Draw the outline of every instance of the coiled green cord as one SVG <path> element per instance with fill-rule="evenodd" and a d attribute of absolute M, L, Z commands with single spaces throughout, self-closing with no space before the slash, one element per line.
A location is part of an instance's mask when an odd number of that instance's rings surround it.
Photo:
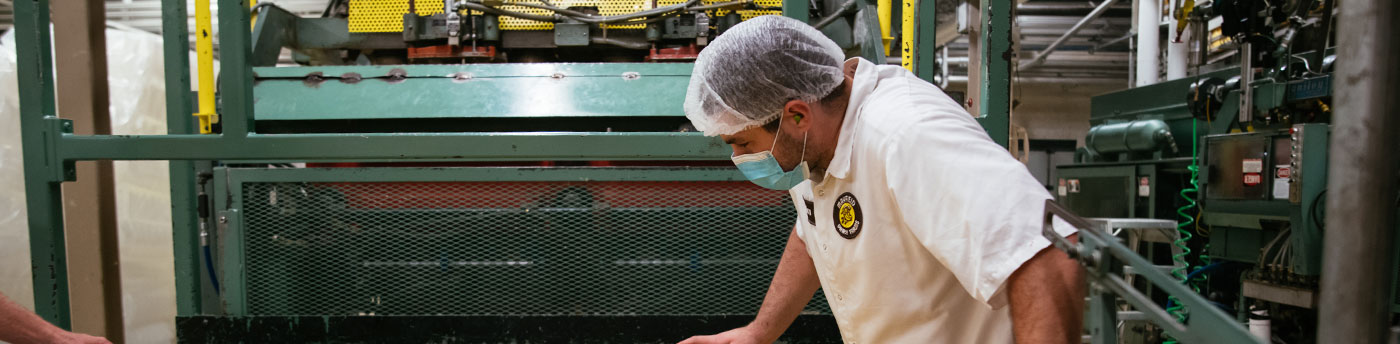
<path fill-rule="evenodd" d="M 1192 252 L 1186 243 L 1194 237 L 1188 229 L 1193 227 L 1196 221 L 1190 211 L 1198 206 L 1194 196 L 1198 194 L 1199 186 L 1199 175 L 1197 138 L 1198 134 L 1198 120 L 1192 119 L 1192 162 L 1187 168 L 1190 173 L 1190 187 L 1182 189 L 1180 195 L 1188 203 L 1177 209 L 1177 214 L 1186 220 L 1179 223 L 1177 230 L 1180 237 L 1172 243 L 1181 251 L 1172 255 L 1174 266 L 1171 271 L 1171 275 L 1187 285 L 1187 272 L 1191 270 L 1189 263 L 1186 259 Z M 1167 309 L 1168 313 L 1175 317 L 1178 322 L 1184 323 L 1188 317 L 1185 308 L 1175 297 L 1170 297 L 1171 306 Z M 1165 342 L 1175 344 L 1175 339 Z"/>

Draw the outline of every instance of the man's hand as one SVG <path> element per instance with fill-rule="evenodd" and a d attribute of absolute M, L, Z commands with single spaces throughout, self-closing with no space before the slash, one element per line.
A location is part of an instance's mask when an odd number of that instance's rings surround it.
<path fill-rule="evenodd" d="M 678 344 L 758 344 L 763 343 L 762 336 L 748 326 L 745 326 L 717 334 L 705 336 L 696 336 L 686 339 Z"/>
<path fill-rule="evenodd" d="M 748 344 L 773 343 L 796 318 L 821 285 L 811 258 L 807 253 L 805 243 L 797 236 L 794 228 L 790 233 L 786 247 L 764 300 L 753 322 L 746 326 L 710 336 L 696 336 L 685 340 L 680 344 L 698 344 L 721 343 Z"/>
<path fill-rule="evenodd" d="M 21 344 L 29 343 L 56 344 L 112 344 L 105 339 L 83 334 L 69 332 L 52 325 L 47 322 L 34 313 L 9 300 L 4 294 L 0 294 L 0 341 Z"/>
<path fill-rule="evenodd" d="M 54 338 L 48 342 L 50 343 L 59 344 L 112 344 L 111 342 L 103 338 L 79 333 L 61 331 L 54 336 Z"/>

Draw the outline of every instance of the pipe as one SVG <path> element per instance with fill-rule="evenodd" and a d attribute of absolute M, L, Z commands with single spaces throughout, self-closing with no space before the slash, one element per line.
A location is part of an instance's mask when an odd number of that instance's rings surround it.
<path fill-rule="evenodd" d="M 1128 34 L 1111 40 L 1095 46 L 1089 50 L 1091 53 L 1108 47 L 1114 45 L 1124 42 L 1132 38 L 1133 36 L 1132 34 Z"/>
<path fill-rule="evenodd" d="M 1040 64 L 1051 53 L 1090 22 L 1096 19 L 1108 10 L 1115 0 L 1105 0 L 1091 12 L 1076 23 L 1066 32 L 1044 49 L 1037 53 L 1031 61 L 1020 64 L 1019 69 L 1024 70 L 1028 69 Z"/>
<path fill-rule="evenodd" d="M 1331 214 L 1346 215 L 1326 217 L 1317 334 L 1320 342 L 1341 343 L 1383 343 L 1388 338 L 1392 284 L 1396 214 L 1397 188 L 1395 147 L 1400 146 L 1400 116 L 1395 115 L 1400 108 L 1400 70 L 1393 61 L 1400 51 L 1400 3 L 1390 0 L 1347 0 L 1340 10 L 1337 22 L 1337 60 L 1334 89 L 1334 119 L 1329 152 L 1326 210 Z"/>
<path fill-rule="evenodd" d="M 822 18 L 813 25 L 813 27 L 819 30 L 832 23 L 837 19 L 843 16 L 855 6 L 857 0 L 848 0 L 837 8 L 832 13 L 827 16 Z"/>
<path fill-rule="evenodd" d="M 1167 75 L 1166 80 L 1173 80 L 1185 78 L 1187 73 L 1188 47 L 1188 43 L 1183 39 L 1181 34 L 1186 32 L 1181 32 L 1170 28 L 1174 28 L 1178 25 L 1175 15 L 1172 15 L 1172 20 L 1168 30 L 1169 39 L 1167 42 Z M 1181 11 L 1182 9 L 1173 7 L 1172 11 Z"/>
<path fill-rule="evenodd" d="M 1025 2 L 1017 5 L 1016 10 L 1018 15 L 1061 15 L 1082 16 L 1096 8 L 1091 2 Z M 1125 5 L 1119 4 L 1108 9 L 1127 13 L 1131 11 L 1131 5 Z"/>
<path fill-rule="evenodd" d="M 1137 38 L 1136 75 L 1136 86 L 1140 87 L 1155 84 L 1158 80 L 1159 68 L 1158 64 L 1160 39 L 1159 34 L 1161 13 L 1160 13 L 1160 0 L 1137 0 L 1137 21 L 1136 29 L 1138 34 Z"/>

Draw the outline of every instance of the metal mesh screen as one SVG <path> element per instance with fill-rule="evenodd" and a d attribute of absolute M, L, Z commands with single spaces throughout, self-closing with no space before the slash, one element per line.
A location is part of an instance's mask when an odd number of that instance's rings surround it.
<path fill-rule="evenodd" d="M 762 300 L 795 218 L 788 194 L 761 189 L 746 182 L 465 182 L 457 183 L 244 183 L 246 289 L 250 315 L 331 314 L 434 315 L 695 315 L 755 313 Z M 830 313 L 820 291 L 806 311 Z"/>

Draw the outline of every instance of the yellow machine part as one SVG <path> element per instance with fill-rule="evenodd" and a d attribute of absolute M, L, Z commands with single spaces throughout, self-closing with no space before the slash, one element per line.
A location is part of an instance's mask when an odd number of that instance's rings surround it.
<path fill-rule="evenodd" d="M 443 12 L 443 0 L 349 0 L 348 32 L 362 33 L 371 32 L 402 32 L 403 15 L 409 11 L 409 1 L 415 1 L 414 8 L 417 15 L 429 15 Z M 653 8 L 650 0 L 556 0 L 549 3 L 559 7 L 596 7 L 603 16 L 621 15 Z M 517 31 L 534 30 L 551 30 L 554 24 L 511 17 L 503 16 L 500 19 L 500 29 Z M 508 0 L 502 9 L 517 12 L 541 15 L 550 15 L 551 11 L 508 5 L 513 2 Z M 780 14 L 781 11 L 761 10 L 738 11 L 744 21 L 759 15 Z M 782 0 L 755 0 L 756 5 L 767 7 L 781 7 Z M 631 24 L 629 25 L 610 25 L 606 28 L 621 29 L 644 29 L 644 24 Z M 685 0 L 656 0 L 656 8 L 683 3 Z M 707 4 L 716 3 L 729 0 L 702 0 Z M 727 11 L 712 12 L 713 15 L 725 15 Z"/>

